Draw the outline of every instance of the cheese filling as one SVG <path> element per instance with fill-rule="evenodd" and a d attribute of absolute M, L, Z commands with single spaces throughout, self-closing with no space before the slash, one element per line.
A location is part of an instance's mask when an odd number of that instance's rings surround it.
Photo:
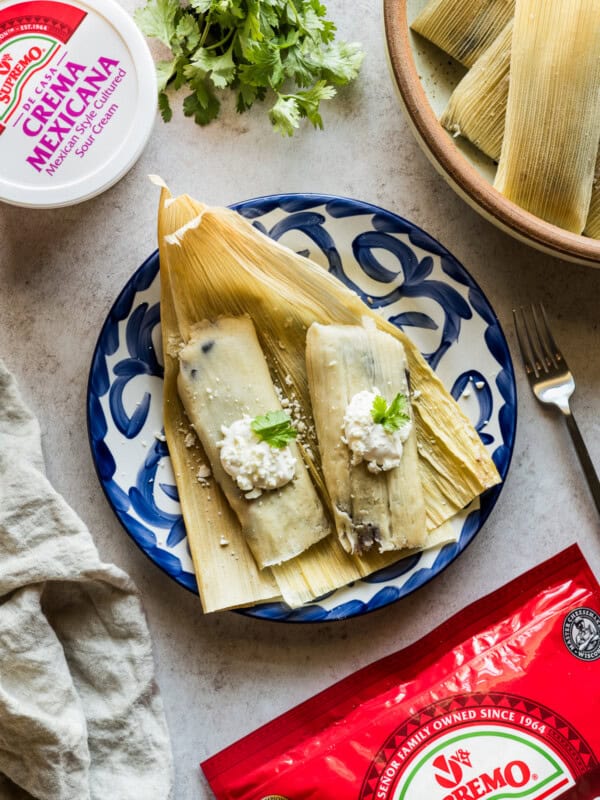
<path fill-rule="evenodd" d="M 261 496 L 262 490 L 271 490 L 279 488 L 290 482 L 295 477 L 296 459 L 290 447 L 277 448 L 260 439 L 251 429 L 252 418 L 246 415 L 241 419 L 237 420 L 230 425 L 221 427 L 223 438 L 218 444 L 220 451 L 220 458 L 224 469 L 234 480 L 237 485 L 246 494 L 247 500 Z"/>
<path fill-rule="evenodd" d="M 410 434 L 412 427 L 412 422 L 408 421 L 395 431 L 387 431 L 383 424 L 375 422 L 372 415 L 373 401 L 381 392 L 374 386 L 371 391 L 365 390 L 354 395 L 346 409 L 343 428 L 343 440 L 352 453 L 352 465 L 356 465 L 363 461 L 367 462 L 367 469 L 374 473 L 390 470 L 400 465 L 403 449 L 403 444 Z"/>

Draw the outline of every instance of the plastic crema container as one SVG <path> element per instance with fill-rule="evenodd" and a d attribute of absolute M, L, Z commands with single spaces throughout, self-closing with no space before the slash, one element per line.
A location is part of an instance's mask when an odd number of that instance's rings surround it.
<path fill-rule="evenodd" d="M 0 0 L 0 201 L 29 208 L 50 208 L 71 205 L 96 196 L 114 184 L 132 167 L 144 148 L 155 121 L 157 92 L 154 63 L 144 38 L 129 15 L 114 0 L 28 0 L 24 2 Z"/>

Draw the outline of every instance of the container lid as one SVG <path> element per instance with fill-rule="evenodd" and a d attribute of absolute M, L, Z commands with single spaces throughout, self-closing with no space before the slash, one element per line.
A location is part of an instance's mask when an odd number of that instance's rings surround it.
<path fill-rule="evenodd" d="M 144 38 L 129 15 L 114 0 L 29 0 L 23 1 L 0 0 L 0 200 L 20 206 L 43 208 L 71 205 L 97 195 L 118 181 L 137 160 L 150 135 L 156 115 L 157 90 L 154 63 Z"/>

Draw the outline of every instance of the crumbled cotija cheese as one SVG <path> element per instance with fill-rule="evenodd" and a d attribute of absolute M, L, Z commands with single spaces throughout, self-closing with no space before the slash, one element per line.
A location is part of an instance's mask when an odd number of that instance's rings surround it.
<path fill-rule="evenodd" d="M 229 426 L 222 426 L 223 439 L 219 443 L 221 461 L 225 470 L 235 481 L 238 487 L 244 492 L 247 499 L 254 499 L 260 496 L 262 490 L 270 490 L 282 487 L 295 477 L 296 459 L 289 446 L 277 448 L 258 438 L 251 428 L 252 417 L 245 415 L 242 419 L 237 420 Z"/>

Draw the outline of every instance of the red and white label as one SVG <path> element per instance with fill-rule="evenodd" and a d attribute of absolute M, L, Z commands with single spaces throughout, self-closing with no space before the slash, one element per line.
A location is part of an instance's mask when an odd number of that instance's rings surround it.
<path fill-rule="evenodd" d="M 10 184 L 41 189 L 80 180 L 97 172 L 100 164 L 109 160 L 129 133 L 132 122 L 130 110 L 136 106 L 138 95 L 136 72 L 128 46 L 115 28 L 77 3 L 65 3 L 48 0 L 33 0 L 8 6 L 0 12 L 0 158 L 2 179 Z"/>
<path fill-rule="evenodd" d="M 390 738 L 373 763 L 370 773 L 363 785 L 361 800 L 477 800 L 481 798 L 533 798 L 537 800 L 553 800 L 575 784 L 577 777 L 585 773 L 593 758 L 589 749 L 570 725 L 549 710 L 510 695 L 456 697 L 450 702 L 427 708 L 407 722 Z"/>

